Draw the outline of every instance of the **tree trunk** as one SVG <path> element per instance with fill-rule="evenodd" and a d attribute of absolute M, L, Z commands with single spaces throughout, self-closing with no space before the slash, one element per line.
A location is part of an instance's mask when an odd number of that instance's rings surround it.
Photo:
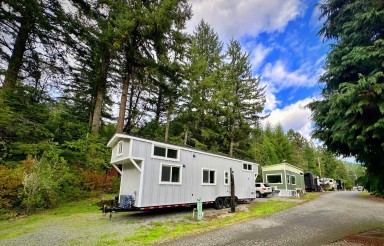
<path fill-rule="evenodd" d="M 131 80 L 131 85 L 129 99 L 128 116 L 127 122 L 124 128 L 124 131 L 129 134 L 132 128 L 133 114 L 133 108 L 134 106 L 133 99 L 135 91 L 135 88 L 132 79 Z"/>
<path fill-rule="evenodd" d="M 106 93 L 107 80 L 110 63 L 110 51 L 107 49 L 104 54 L 103 57 L 102 61 L 101 72 L 98 85 L 97 92 L 96 100 L 93 113 L 92 123 L 92 127 L 91 132 L 94 133 L 98 133 L 100 129 L 101 118 L 101 114 L 103 105 L 104 98 Z"/>
<path fill-rule="evenodd" d="M 169 135 L 170 119 L 171 113 L 172 115 L 173 107 L 169 107 L 167 113 L 166 125 L 165 134 L 165 142 L 168 143 Z"/>
<path fill-rule="evenodd" d="M 116 133 L 122 133 L 124 128 L 124 124 L 126 108 L 128 93 L 129 86 L 130 82 L 130 72 L 127 72 L 125 80 L 123 81 L 123 85 L 120 103 L 119 115 L 116 128 Z"/>
<path fill-rule="evenodd" d="M 163 89 L 159 88 L 159 93 L 156 105 L 156 109 L 155 118 L 156 123 L 159 123 L 160 121 L 161 108 L 162 96 L 162 90 Z"/>
<path fill-rule="evenodd" d="M 33 14 L 27 9 L 24 15 L 22 16 L 19 29 L 17 35 L 12 53 L 7 70 L 5 74 L 5 79 L 3 84 L 3 88 L 7 88 L 12 90 L 16 85 L 18 76 L 23 62 L 23 56 L 26 49 L 26 44 L 31 31 L 34 24 Z"/>

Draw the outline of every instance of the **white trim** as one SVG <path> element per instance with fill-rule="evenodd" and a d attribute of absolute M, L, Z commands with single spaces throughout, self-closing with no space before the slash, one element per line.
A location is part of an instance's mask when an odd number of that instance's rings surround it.
<path fill-rule="evenodd" d="M 118 142 L 117 145 L 117 152 L 116 157 L 122 156 L 124 152 L 124 140 L 122 140 Z M 120 143 L 121 145 L 121 153 L 119 153 L 120 147 Z"/>
<path fill-rule="evenodd" d="M 142 173 L 141 171 L 140 177 L 139 192 L 138 191 L 139 195 L 139 199 L 138 202 L 137 207 L 141 207 L 142 201 L 143 188 L 144 182 L 143 183 L 144 177 L 144 169 L 145 165 L 144 164 L 144 160 L 142 160 L 141 163 L 141 167 Z M 135 199 L 137 199 L 136 197 Z"/>
<path fill-rule="evenodd" d="M 111 165 L 120 173 L 121 176 L 122 174 L 122 170 L 121 170 L 114 164 Z"/>
<path fill-rule="evenodd" d="M 230 185 L 230 177 L 229 170 L 224 170 L 224 185 Z M 226 174 L 225 176 L 226 172 L 228 175 L 227 180 L 228 178 L 228 183 L 225 182 L 226 178 Z"/>
<path fill-rule="evenodd" d="M 141 141 L 158 145 L 170 146 L 172 148 L 189 151 L 200 154 L 208 155 L 209 156 L 213 156 L 221 158 L 235 161 L 240 162 L 242 163 L 243 161 L 242 160 L 224 156 L 211 153 L 197 150 L 198 149 L 189 148 L 175 145 L 163 143 L 161 142 L 150 140 L 145 139 L 124 134 L 116 133 L 108 143 L 107 146 L 109 147 L 113 147 L 113 142 L 114 142 L 116 138 L 120 137 L 121 138 L 126 138 L 134 140 Z M 250 163 L 251 163 L 255 165 L 260 165 L 257 163 L 247 162 Z M 168 159 L 171 160 L 173 159 Z"/>
<path fill-rule="evenodd" d="M 286 177 L 287 174 L 286 169 L 286 165 L 285 162 L 283 166 L 284 168 L 285 182 L 285 189 L 288 190 L 287 182 Z"/>
<path fill-rule="evenodd" d="M 132 148 L 133 144 L 133 140 L 130 140 L 129 143 L 129 147 L 128 156 L 131 157 L 132 155 L 132 150 L 133 146 Z"/>
<path fill-rule="evenodd" d="M 266 174 L 266 179 L 264 183 L 275 184 L 284 184 L 281 182 L 282 183 L 274 183 L 268 182 L 269 180 L 268 181 L 268 176 L 278 176 L 279 175 L 281 179 L 282 182 L 282 175 L 281 173 L 277 173 L 275 174 Z"/>
<path fill-rule="evenodd" d="M 212 186 L 216 185 L 217 181 L 217 171 L 216 169 L 206 168 L 202 168 L 201 177 L 201 184 L 204 185 L 208 185 Z M 203 176 L 204 170 L 209 171 L 214 171 L 214 183 L 204 183 L 203 180 Z M 210 176 L 211 175 L 207 176 L 210 177 Z"/>
<path fill-rule="evenodd" d="M 172 147 L 169 147 L 166 145 L 152 143 L 151 154 L 151 158 L 156 159 L 171 161 L 180 161 L 180 149 Z M 164 148 L 165 150 L 165 157 L 159 156 L 154 155 L 154 150 L 155 146 L 157 147 Z M 177 152 L 177 158 L 169 158 L 167 157 L 168 153 L 168 149 L 176 150 Z"/>
<path fill-rule="evenodd" d="M 135 160 L 131 158 L 130 160 L 135 167 L 141 172 L 142 172 L 142 170 L 138 165 Z"/>
<path fill-rule="evenodd" d="M 176 185 L 182 185 L 182 169 L 183 169 L 182 165 L 178 164 L 160 163 L 159 180 L 159 184 Z M 161 181 L 162 172 L 162 168 L 163 166 L 167 166 L 171 167 L 171 173 L 170 178 L 172 181 L 172 167 L 179 167 L 180 172 L 179 173 L 179 182 L 173 182 L 171 181 L 167 182 Z"/>

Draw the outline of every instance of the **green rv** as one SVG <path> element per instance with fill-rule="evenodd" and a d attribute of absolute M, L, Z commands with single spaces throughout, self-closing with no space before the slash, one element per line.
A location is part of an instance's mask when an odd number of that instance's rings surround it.
<path fill-rule="evenodd" d="M 281 164 L 270 165 L 261 167 L 263 180 L 264 183 L 269 183 L 272 188 L 273 186 L 275 190 L 280 190 L 279 195 L 282 196 L 299 196 L 305 193 L 304 172 L 300 169 L 290 164 L 286 163 L 279 163 Z"/>

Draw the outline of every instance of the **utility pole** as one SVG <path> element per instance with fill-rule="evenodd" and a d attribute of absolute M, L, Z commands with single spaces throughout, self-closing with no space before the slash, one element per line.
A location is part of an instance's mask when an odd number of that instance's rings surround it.
<path fill-rule="evenodd" d="M 235 211 L 235 188 L 234 179 L 234 175 L 232 171 L 232 168 L 230 168 L 230 179 L 231 185 L 230 183 L 231 191 L 231 211 L 229 212 L 234 213 Z"/>
<path fill-rule="evenodd" d="M 319 168 L 319 172 L 320 178 L 322 177 L 321 168 L 320 161 L 320 157 L 317 158 Z"/>

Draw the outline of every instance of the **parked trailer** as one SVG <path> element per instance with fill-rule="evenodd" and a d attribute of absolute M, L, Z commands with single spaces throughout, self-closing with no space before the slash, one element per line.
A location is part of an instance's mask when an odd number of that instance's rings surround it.
<path fill-rule="evenodd" d="M 340 191 L 341 191 L 345 190 L 344 183 L 342 180 L 337 179 L 335 180 L 336 182 L 337 190 Z"/>
<path fill-rule="evenodd" d="M 305 189 L 307 191 L 319 191 L 321 190 L 319 182 L 319 178 L 318 176 L 314 174 L 309 172 L 310 173 L 304 173 Z"/>
<path fill-rule="evenodd" d="M 107 146 L 112 148 L 111 164 L 121 175 L 120 191 L 118 198 L 119 207 L 107 208 L 102 208 L 104 212 L 161 209 L 161 208 L 194 206 L 199 198 L 203 204 L 214 204 L 217 209 L 230 206 L 230 167 L 234 175 L 236 203 L 255 199 L 254 183 L 258 173 L 258 164 L 242 160 L 206 152 L 191 148 L 146 139 L 124 134 L 115 134 L 109 142 Z"/>

